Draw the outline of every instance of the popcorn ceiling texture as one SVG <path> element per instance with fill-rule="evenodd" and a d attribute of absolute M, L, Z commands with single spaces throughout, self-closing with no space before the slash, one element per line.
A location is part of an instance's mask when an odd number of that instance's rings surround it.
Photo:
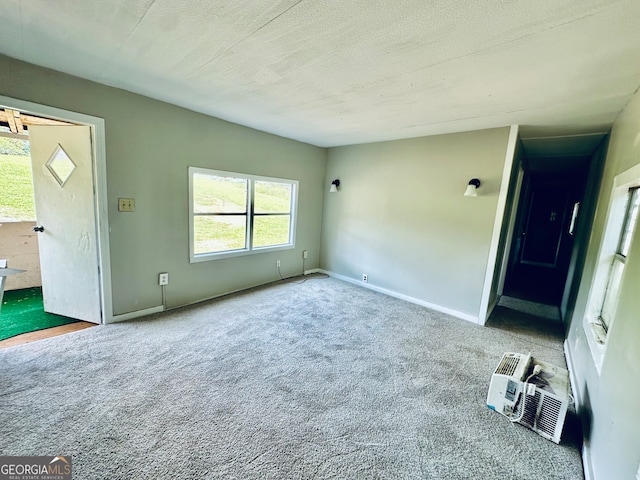
<path fill-rule="evenodd" d="M 489 410 L 485 403 L 490 376 L 504 351 L 531 352 L 538 358 L 564 366 L 559 325 L 537 334 L 534 318 L 499 307 L 495 327 L 483 327 L 330 278 L 314 277 L 303 283 L 284 282 L 131 322 L 100 327 L 0 351 L 0 455 L 73 455 L 74 478 L 91 479 L 171 478 L 280 479 L 414 479 L 435 478 L 478 479 L 582 479 L 579 433 L 568 430 L 559 446 Z"/>
<path fill-rule="evenodd" d="M 286 0 L 276 2 L 204 0 L 112 0 L 99 2 L 17 0 L 0 2 L 0 53 L 29 62 L 155 98 L 268 132 L 326 147 L 523 124 L 523 137 L 605 132 L 640 84 L 640 65 L 636 59 L 640 44 L 640 3 L 635 0 L 553 0 L 525 1 L 463 0 L 332 1 Z"/>

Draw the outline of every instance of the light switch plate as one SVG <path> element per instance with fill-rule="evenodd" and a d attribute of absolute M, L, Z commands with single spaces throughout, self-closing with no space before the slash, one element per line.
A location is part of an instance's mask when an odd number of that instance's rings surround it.
<path fill-rule="evenodd" d="M 131 212 L 135 211 L 135 199 L 131 198 L 119 198 L 118 201 L 118 210 L 121 212 Z"/>

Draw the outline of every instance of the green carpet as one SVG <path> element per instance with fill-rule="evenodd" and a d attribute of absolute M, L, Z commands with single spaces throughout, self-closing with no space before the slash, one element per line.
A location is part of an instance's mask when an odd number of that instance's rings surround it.
<path fill-rule="evenodd" d="M 76 322 L 77 320 L 57 315 L 44 312 L 42 291 L 40 287 L 26 289 L 5 291 L 0 314 L 0 341 L 17 335 Z"/>

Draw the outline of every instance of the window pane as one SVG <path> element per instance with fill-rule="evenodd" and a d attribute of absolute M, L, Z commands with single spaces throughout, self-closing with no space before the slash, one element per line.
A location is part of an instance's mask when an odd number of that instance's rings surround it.
<path fill-rule="evenodd" d="M 291 213 L 291 206 L 292 184 L 260 181 L 255 181 L 254 188 L 254 209 L 256 213 Z"/>
<path fill-rule="evenodd" d="M 614 316 L 617 303 L 620 286 L 625 264 L 617 258 L 613 260 L 610 276 L 606 291 L 601 314 L 601 317 L 606 326 L 609 326 Z"/>
<path fill-rule="evenodd" d="M 194 213 L 246 213 L 247 209 L 247 202 L 248 180 L 239 178 L 224 177 L 195 173 L 193 176 L 193 209 Z"/>
<path fill-rule="evenodd" d="M 23 153 L 19 148 L 24 142 L 28 147 L 28 143 L 21 140 L 4 138 L 0 137 L 0 222 L 36 221 L 35 213 L 34 194 L 32 179 L 31 159 L 29 155 Z M 10 155 L 5 155 L 4 152 L 10 152 Z"/>
<path fill-rule="evenodd" d="M 246 215 L 204 216 L 199 216 L 194 216 L 194 254 L 199 254 L 221 252 L 230 250 L 245 249 L 246 227 Z"/>
<path fill-rule="evenodd" d="M 273 216 L 256 216 L 254 219 L 253 246 L 256 247 L 261 247 L 288 244 L 290 240 L 290 225 L 291 215 L 275 215 Z"/>
<path fill-rule="evenodd" d="M 640 187 L 629 191 L 629 206 L 627 215 L 623 229 L 619 252 L 626 257 L 629 251 L 633 235 L 638 218 L 640 207 Z"/>

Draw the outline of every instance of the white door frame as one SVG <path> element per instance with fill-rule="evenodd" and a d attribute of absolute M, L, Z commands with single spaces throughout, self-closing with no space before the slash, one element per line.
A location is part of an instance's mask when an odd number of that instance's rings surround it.
<path fill-rule="evenodd" d="M 509 134 L 505 156 L 505 160 L 500 185 L 492 235 L 489 251 L 484 283 L 477 323 L 481 325 L 485 325 L 487 320 L 497 303 L 498 299 L 497 288 L 498 290 L 498 282 L 494 283 L 494 278 L 496 267 L 498 264 L 498 253 L 507 198 L 513 164 L 515 157 L 518 139 L 519 125 L 515 124 L 510 126 Z M 491 302 L 492 292 L 496 294 Z"/>
<path fill-rule="evenodd" d="M 102 324 L 110 323 L 113 318 L 111 279 L 107 194 L 105 124 L 104 119 L 75 112 L 3 96 L 0 95 L 0 105 L 4 107 L 35 115 L 87 126 L 91 128 L 92 140 L 94 203 L 94 208 L 96 219 L 96 229 L 99 270 L 99 281 L 101 297 Z"/>

